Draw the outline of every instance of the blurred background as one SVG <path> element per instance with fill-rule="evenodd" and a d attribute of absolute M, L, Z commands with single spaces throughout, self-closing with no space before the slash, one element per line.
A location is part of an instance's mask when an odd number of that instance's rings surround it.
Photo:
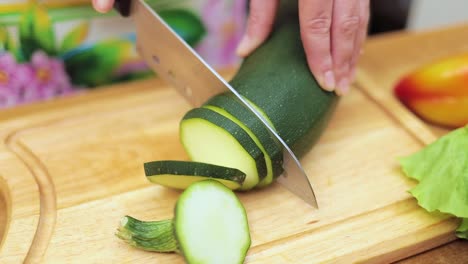
<path fill-rule="evenodd" d="M 133 25 L 115 13 L 99 14 L 91 6 L 91 0 L 0 0 L 0 109 L 84 92 L 117 83 L 145 78 L 154 75 L 136 53 L 134 49 L 135 38 Z M 217 69 L 228 68 L 237 65 L 240 61 L 234 52 L 243 32 L 247 15 L 248 0 L 147 0 L 166 22 L 182 37 L 209 63 Z M 369 30 L 371 36 L 405 30 L 410 31 L 427 30 L 468 21 L 468 0 L 448 0 L 444 1 L 432 0 L 371 0 L 371 16 Z"/>
<path fill-rule="evenodd" d="M 445 1 L 433 0 L 396 0 L 392 1 L 380 0 L 371 0 L 371 19 L 369 31 L 370 34 L 377 34 L 397 30 L 425 30 L 455 24 L 468 22 L 468 1 L 464 0 L 449 0 Z"/>

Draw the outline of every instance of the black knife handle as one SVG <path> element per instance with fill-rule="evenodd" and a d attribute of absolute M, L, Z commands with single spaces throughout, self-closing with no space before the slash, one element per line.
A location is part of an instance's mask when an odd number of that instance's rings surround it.
<path fill-rule="evenodd" d="M 130 8 L 131 0 L 115 0 L 114 4 L 114 8 L 124 17 L 128 17 L 130 14 Z"/>

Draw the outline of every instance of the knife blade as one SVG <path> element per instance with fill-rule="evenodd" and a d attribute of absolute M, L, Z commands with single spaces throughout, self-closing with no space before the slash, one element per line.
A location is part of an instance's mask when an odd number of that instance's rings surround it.
<path fill-rule="evenodd" d="M 122 16 L 131 18 L 136 28 L 137 44 L 137 50 L 147 63 L 159 76 L 170 84 L 194 107 L 200 106 L 214 95 L 226 91 L 230 91 L 242 102 L 243 106 L 250 110 L 261 122 L 266 127 L 268 132 L 282 144 L 283 150 L 283 174 L 276 179 L 284 187 L 310 205 L 318 209 L 318 204 L 311 184 L 298 159 L 288 146 L 261 115 L 232 87 L 193 50 L 144 0 L 116 0 L 115 7 Z"/>

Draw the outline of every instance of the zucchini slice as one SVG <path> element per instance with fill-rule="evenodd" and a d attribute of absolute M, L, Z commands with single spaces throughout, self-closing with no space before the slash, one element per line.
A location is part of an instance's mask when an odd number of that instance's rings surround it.
<path fill-rule="evenodd" d="M 226 94 L 220 94 L 210 99 L 203 107 L 211 109 L 225 116 L 243 128 L 248 133 L 264 154 L 267 168 L 267 175 L 256 187 L 263 187 L 268 185 L 278 176 L 283 172 L 282 163 L 282 149 L 279 143 L 267 130 L 262 123 L 258 121 L 256 116 L 245 107 L 242 104 L 238 99 L 233 96 Z"/>
<path fill-rule="evenodd" d="M 178 200 L 176 204 L 174 221 L 175 235 L 182 253 L 188 263 L 196 263 L 213 264 L 217 263 L 230 264 L 238 264 L 243 263 L 248 250 L 251 244 L 250 234 L 247 215 L 244 207 L 235 194 L 230 190 L 218 182 L 211 180 L 206 180 L 194 184 L 188 188 L 183 193 Z"/>
<path fill-rule="evenodd" d="M 116 236 L 129 245 L 146 251 L 161 252 L 174 252 L 182 255 L 188 264 L 216 264 L 220 263 L 227 264 L 239 264 L 244 262 L 247 253 L 251 245 L 251 240 L 248 219 L 245 209 L 235 193 L 217 180 L 207 179 L 192 184 L 179 196 L 174 209 L 174 218 L 155 221 L 142 221 L 129 216 L 122 217 Z"/>
<path fill-rule="evenodd" d="M 194 183 L 202 180 L 211 179 L 217 180 L 232 190 L 235 190 L 241 187 L 245 179 L 246 175 L 238 169 L 197 162 L 187 161 L 177 161 L 168 160 L 164 161 L 155 161 L 144 163 L 144 168 L 147 179 L 151 182 L 171 188 L 180 189 L 185 189 Z"/>
<path fill-rule="evenodd" d="M 264 154 L 248 134 L 237 124 L 224 116 L 206 108 L 196 108 L 191 110 L 185 115 L 180 124 L 180 137 L 183 145 L 191 160 L 194 161 L 218 165 L 231 168 L 235 168 L 245 173 L 246 177 L 242 187 L 238 190 L 249 190 L 253 188 L 267 175 L 267 171 Z"/>

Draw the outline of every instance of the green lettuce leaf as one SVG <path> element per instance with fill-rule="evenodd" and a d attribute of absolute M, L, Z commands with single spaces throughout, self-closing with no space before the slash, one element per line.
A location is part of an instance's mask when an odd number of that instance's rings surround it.
<path fill-rule="evenodd" d="M 458 228 L 457 227 L 456 233 L 457 237 L 465 239 L 468 239 L 468 218 L 464 218 L 462 221 L 462 222 Z"/>
<path fill-rule="evenodd" d="M 454 130 L 436 141 L 417 152 L 409 156 L 400 159 L 400 163 L 403 171 L 407 177 L 417 180 L 418 184 L 409 191 L 417 200 L 419 205 L 429 212 L 438 211 L 450 214 L 460 218 L 468 218 L 468 126 Z M 459 233 L 467 232 L 465 226 Z M 468 225 L 465 220 L 463 225 Z"/>

